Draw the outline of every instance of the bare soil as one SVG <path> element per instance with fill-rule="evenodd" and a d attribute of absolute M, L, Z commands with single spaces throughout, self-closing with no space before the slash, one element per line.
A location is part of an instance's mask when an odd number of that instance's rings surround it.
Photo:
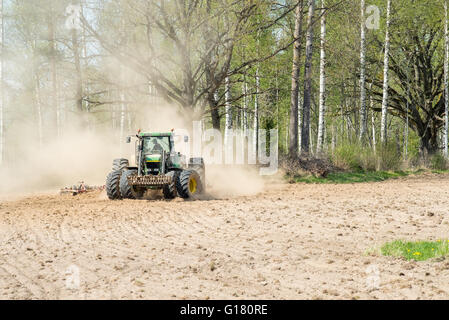
<path fill-rule="evenodd" d="M 274 184 L 255 195 L 193 201 L 140 200 L 109 201 L 103 193 L 95 192 L 78 196 L 49 194 L 35 195 L 0 201 L 0 298 L 5 299 L 197 299 L 449 299 L 449 259 L 438 261 L 414 262 L 367 253 L 388 241 L 399 239 L 432 240 L 449 238 L 449 175 L 426 175 L 378 183 L 345 185 Z M 73 277 L 73 267 L 79 270 L 79 287 L 67 287 L 67 277 Z"/>

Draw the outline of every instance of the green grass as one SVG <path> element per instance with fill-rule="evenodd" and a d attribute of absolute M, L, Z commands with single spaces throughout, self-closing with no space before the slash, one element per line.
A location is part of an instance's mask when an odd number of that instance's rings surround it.
<path fill-rule="evenodd" d="M 436 258 L 449 255 L 449 240 L 438 240 L 433 242 L 423 241 L 412 242 L 408 242 L 397 240 L 383 245 L 380 250 L 382 255 L 387 256 L 402 257 L 408 260 L 424 261 L 432 258 Z"/>
<path fill-rule="evenodd" d="M 410 175 L 414 175 L 421 174 L 426 172 L 426 170 L 422 169 L 411 171 L 403 171 L 389 172 L 385 171 L 361 172 L 347 172 L 333 173 L 329 174 L 326 178 L 311 176 L 306 176 L 296 177 L 292 180 L 297 183 L 322 184 L 347 184 L 352 183 L 375 182 L 379 182 L 391 179 L 396 179 L 401 177 L 405 177 Z M 449 173 L 449 171 L 432 170 L 432 173 L 436 174 L 440 174 Z"/>
<path fill-rule="evenodd" d="M 378 172 L 351 172 L 333 173 L 329 174 L 326 178 L 316 177 L 312 176 L 300 177 L 295 178 L 295 182 L 311 183 L 320 184 L 345 184 L 352 183 L 373 182 L 377 182 L 384 181 L 389 179 L 393 179 L 406 176 L 410 174 L 406 172 L 384 172 L 380 171 Z"/>

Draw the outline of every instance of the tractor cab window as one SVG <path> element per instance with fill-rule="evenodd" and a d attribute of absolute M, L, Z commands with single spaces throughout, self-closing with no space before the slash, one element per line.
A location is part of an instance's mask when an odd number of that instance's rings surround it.
<path fill-rule="evenodd" d="M 144 143 L 143 148 L 144 153 L 148 153 L 161 154 L 163 150 L 167 153 L 171 152 L 170 151 L 170 140 L 168 136 L 163 136 L 165 137 L 149 137 L 144 139 Z"/>

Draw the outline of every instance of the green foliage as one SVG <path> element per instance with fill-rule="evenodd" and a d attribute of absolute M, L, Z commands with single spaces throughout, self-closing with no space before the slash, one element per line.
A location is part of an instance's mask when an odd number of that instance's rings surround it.
<path fill-rule="evenodd" d="M 439 240 L 431 242 L 427 241 L 408 242 L 400 240 L 395 241 L 384 244 L 381 248 L 381 253 L 385 256 L 402 257 L 408 260 L 424 261 L 433 258 L 435 258 L 449 255 L 449 240 Z"/>
<path fill-rule="evenodd" d="M 378 145 L 377 152 L 376 154 L 373 149 L 368 147 L 362 147 L 358 144 L 345 144 L 336 148 L 332 158 L 334 165 L 343 169 L 355 172 L 362 172 L 367 171 L 367 172 L 379 170 L 386 171 L 395 171 L 399 170 L 402 164 L 402 159 L 400 154 L 398 154 L 396 147 L 393 143 L 383 147 Z"/>

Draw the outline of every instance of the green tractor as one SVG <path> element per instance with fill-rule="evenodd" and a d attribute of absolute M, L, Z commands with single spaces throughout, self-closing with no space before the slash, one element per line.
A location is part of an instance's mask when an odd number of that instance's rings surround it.
<path fill-rule="evenodd" d="M 165 199 L 173 199 L 178 195 L 183 198 L 188 199 L 194 199 L 205 192 L 205 168 L 203 158 L 190 158 L 187 163 L 185 155 L 175 151 L 174 140 L 175 136 L 173 132 L 165 133 L 145 133 L 139 132 L 136 136 L 136 159 L 137 167 L 130 166 L 128 159 L 115 159 L 113 162 L 112 170 L 107 177 L 106 182 L 106 189 L 108 198 L 112 200 L 123 199 L 142 199 L 147 190 L 155 190 L 162 189 Z M 188 137 L 184 136 L 184 142 L 188 143 Z M 127 143 L 131 143 L 131 137 L 127 137 Z"/>

